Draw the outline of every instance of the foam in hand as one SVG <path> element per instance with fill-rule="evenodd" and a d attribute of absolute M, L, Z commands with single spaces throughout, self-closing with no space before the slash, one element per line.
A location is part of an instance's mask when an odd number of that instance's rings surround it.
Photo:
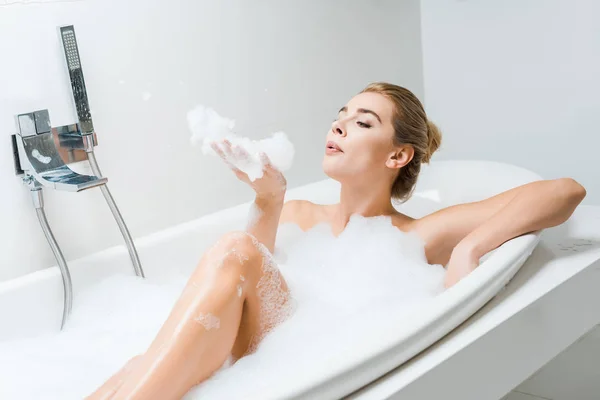
<path fill-rule="evenodd" d="M 265 153 L 273 166 L 282 172 L 290 168 L 293 160 L 295 150 L 293 145 L 289 140 L 284 132 L 277 132 L 266 138 L 257 141 L 236 135 L 233 130 L 236 121 L 220 116 L 214 109 L 199 105 L 187 113 L 187 117 L 189 128 L 192 132 L 191 143 L 195 145 L 202 144 L 202 153 L 217 155 L 211 146 L 213 143 L 219 145 L 226 139 L 231 143 L 234 150 L 233 155 L 227 156 L 227 161 L 235 167 L 246 173 L 251 181 L 263 176 L 263 163 L 259 154 Z M 238 146 L 246 152 L 234 151 Z"/>

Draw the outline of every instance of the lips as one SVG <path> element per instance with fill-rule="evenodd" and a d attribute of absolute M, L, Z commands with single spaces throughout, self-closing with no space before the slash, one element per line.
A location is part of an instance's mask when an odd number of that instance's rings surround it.
<path fill-rule="evenodd" d="M 332 141 L 328 141 L 326 145 L 326 149 L 328 153 L 331 152 L 342 152 L 343 154 L 343 151 L 336 143 Z"/>

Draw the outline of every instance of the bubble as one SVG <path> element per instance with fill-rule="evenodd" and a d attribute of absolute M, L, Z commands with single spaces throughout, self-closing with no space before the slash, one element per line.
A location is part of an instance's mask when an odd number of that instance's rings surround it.
<path fill-rule="evenodd" d="M 249 352 L 253 352 L 256 348 L 264 336 L 282 322 L 286 320 L 294 311 L 294 302 L 290 295 L 289 291 L 285 290 L 282 276 L 269 250 L 253 236 L 249 235 L 252 239 L 253 243 L 263 256 L 262 267 L 262 275 L 258 282 L 256 287 L 260 305 L 260 334 L 253 339 L 249 346 Z"/>
<path fill-rule="evenodd" d="M 212 314 L 211 313 L 203 314 L 205 313 L 200 313 L 196 318 L 195 316 L 194 320 L 201 324 L 207 331 L 209 331 L 213 329 L 219 329 L 220 327 L 220 319 Z"/>
<path fill-rule="evenodd" d="M 273 166 L 281 172 L 285 171 L 291 167 L 295 152 L 294 146 L 285 133 L 280 131 L 260 140 L 255 140 L 235 134 L 233 130 L 235 125 L 234 120 L 220 116 L 214 109 L 202 105 L 198 105 L 187 113 L 188 126 L 192 134 L 190 140 L 193 145 L 202 144 L 202 153 L 216 155 L 211 146 L 214 143 L 218 144 L 227 138 L 232 144 L 232 154 L 227 154 L 227 162 L 246 173 L 251 181 L 262 178 L 264 166 L 260 158 L 260 153 L 265 153 Z"/>
<path fill-rule="evenodd" d="M 234 247 L 233 247 L 221 255 L 211 262 L 211 265 L 215 268 L 219 269 L 226 265 L 232 254 L 241 266 L 242 265 L 249 260 L 249 256 L 248 256 Z"/>
<path fill-rule="evenodd" d="M 249 257 L 243 253 L 244 252 L 238 251 L 235 247 L 231 249 L 230 253 L 235 255 L 239 263 L 242 265 L 247 261 L 249 260 Z"/>
<path fill-rule="evenodd" d="M 314 370 L 317 363 L 339 367 L 357 343 L 377 340 L 377 336 L 412 311 L 425 304 L 443 290 L 444 267 L 426 264 L 423 242 L 415 235 L 404 233 L 393 227 L 389 218 L 371 218 L 353 217 L 338 238 L 332 235 L 330 226 L 321 223 L 305 233 L 293 223 L 280 225 L 273 255 L 253 238 L 264 259 L 261 266 L 264 276 L 255 284 L 245 272 L 235 283 L 231 296 L 238 302 L 237 284 L 241 285 L 245 296 L 255 290 L 260 297 L 263 317 L 259 323 L 269 332 L 254 339 L 252 353 L 233 362 L 231 358 L 226 359 L 221 370 L 186 394 L 185 399 L 263 399 L 267 385 L 292 385 L 303 373 Z M 150 276 L 145 279 L 122 275 L 112 276 L 76 294 L 72 316 L 63 332 L 30 338 L 0 342 L 0 399 L 38 400 L 81 399 L 90 394 L 134 356 L 146 352 L 190 278 L 186 275 L 175 275 L 175 271 L 185 270 L 188 265 L 172 265 L 158 279 Z M 206 311 L 197 323 L 207 324 L 215 334 L 215 322 Z M 277 270 L 281 271 L 290 293 L 281 290 L 282 279 Z M 281 363 L 282 355 L 291 362 Z"/>
<path fill-rule="evenodd" d="M 259 221 L 263 214 L 262 210 L 257 206 L 255 202 L 253 202 L 250 206 L 248 214 L 247 229 L 248 230 L 254 227 L 258 221 Z"/>

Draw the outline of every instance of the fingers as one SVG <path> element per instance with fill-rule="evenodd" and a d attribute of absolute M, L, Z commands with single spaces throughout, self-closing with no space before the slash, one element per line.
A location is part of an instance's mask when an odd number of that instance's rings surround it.
<path fill-rule="evenodd" d="M 216 142 L 211 142 L 210 145 L 211 147 L 215 152 L 219 156 L 225 160 L 225 155 L 219 146 Z"/>
<path fill-rule="evenodd" d="M 228 162 L 227 158 L 220 146 L 215 142 L 211 142 L 210 145 L 211 147 L 215 152 L 220 157 L 226 162 Z"/>
<path fill-rule="evenodd" d="M 211 148 L 218 154 L 229 167 L 235 171 L 238 170 L 235 166 L 230 160 L 232 158 L 229 158 L 218 143 L 214 142 L 211 143 Z"/>
<path fill-rule="evenodd" d="M 239 168 L 235 166 L 233 162 L 237 160 L 251 162 L 253 162 L 253 157 L 243 146 L 236 144 L 232 144 L 229 140 L 225 139 L 219 142 L 215 142 L 211 143 L 211 146 L 216 153 L 227 163 L 227 165 L 237 173 L 244 173 Z M 260 152 L 258 155 L 264 171 L 270 175 L 282 175 L 280 171 L 274 166 L 268 156 L 265 152 Z"/>
<path fill-rule="evenodd" d="M 244 146 L 237 144 L 233 144 L 227 140 L 223 140 L 223 147 L 227 157 L 231 160 L 236 160 L 253 163 L 255 159 L 247 150 Z M 265 153 L 261 152 L 259 155 L 259 158 L 262 164 L 265 169 L 271 169 L 272 165 L 269 159 Z"/>
<path fill-rule="evenodd" d="M 265 171 L 278 175 L 282 175 L 281 171 L 274 166 L 269 158 L 266 153 L 262 152 L 259 155 L 260 160 L 264 167 Z"/>
<path fill-rule="evenodd" d="M 225 138 L 222 142 L 223 146 L 222 145 L 224 152 L 228 158 L 228 160 L 233 160 L 236 158 L 235 157 L 232 150 L 232 145 L 230 141 L 226 139 Z"/>
<path fill-rule="evenodd" d="M 244 151 L 239 146 L 235 145 L 233 145 L 231 151 L 232 149 L 232 153 L 236 160 L 243 160 L 247 157 L 244 157 Z"/>
<path fill-rule="evenodd" d="M 265 167 L 272 167 L 272 165 L 270 160 L 266 153 L 262 152 L 259 155 L 260 160 Z"/>

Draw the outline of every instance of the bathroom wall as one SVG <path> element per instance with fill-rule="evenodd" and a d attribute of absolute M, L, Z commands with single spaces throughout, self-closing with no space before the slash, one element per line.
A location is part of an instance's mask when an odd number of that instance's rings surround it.
<path fill-rule="evenodd" d="M 586 204 L 600 205 L 600 166 L 596 157 L 600 146 L 600 96 L 600 26 L 597 22 L 600 12 L 600 3 L 593 0 L 423 0 L 421 9 L 425 95 L 426 107 L 431 118 L 437 121 L 444 134 L 444 144 L 437 158 L 488 159 L 511 163 L 531 169 L 546 178 L 573 176 L 587 188 Z M 600 390 L 600 328 L 596 328 L 515 389 L 506 399 L 597 400 Z"/>
<path fill-rule="evenodd" d="M 237 119 L 238 131 L 256 138 L 284 129 L 296 146 L 296 162 L 287 175 L 290 187 L 324 178 L 320 168 L 325 134 L 339 107 L 371 80 L 388 80 L 407 86 L 423 98 L 419 5 L 418 0 L 337 1 L 210 0 L 128 0 L 35 1 L 0 0 L 0 155 L 0 280 L 5 280 L 56 264 L 40 229 L 27 190 L 14 175 L 9 135 L 15 132 L 13 115 L 48 107 L 54 127 L 75 121 L 57 26 L 75 24 L 91 106 L 98 137 L 97 157 L 134 238 L 252 199 L 252 191 L 237 181 L 219 160 L 202 156 L 198 149 L 190 147 L 185 113 L 199 103 L 214 107 L 220 114 Z M 75 194 L 44 191 L 48 218 L 68 260 L 122 243 L 121 236 L 98 189 Z"/>
<path fill-rule="evenodd" d="M 422 0 L 424 77 L 426 105 L 430 117 L 438 122 L 444 134 L 444 142 L 438 158 L 487 159 L 513 163 L 530 169 L 547 178 L 567 176 L 576 178 L 588 189 L 587 204 L 600 204 L 600 168 L 596 159 L 599 147 L 600 107 L 600 26 L 597 22 L 600 12 L 600 3 L 594 0 Z"/>

